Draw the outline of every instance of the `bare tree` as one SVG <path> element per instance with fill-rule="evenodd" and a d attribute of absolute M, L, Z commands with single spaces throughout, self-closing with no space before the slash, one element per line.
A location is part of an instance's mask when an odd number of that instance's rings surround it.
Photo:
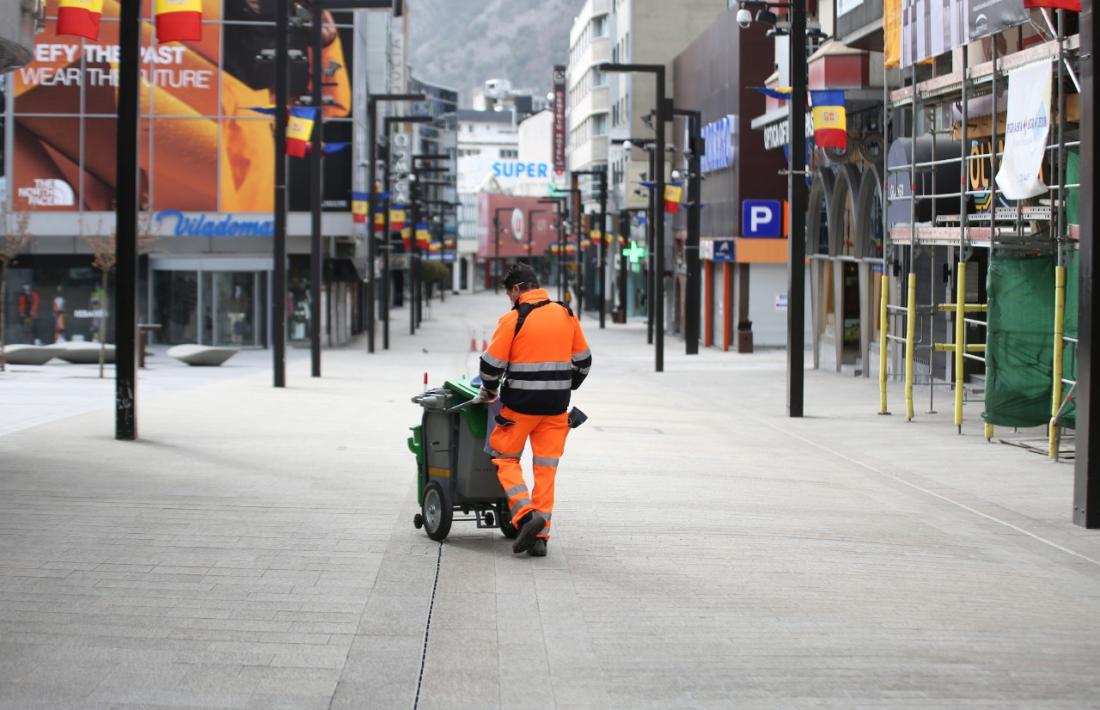
<path fill-rule="evenodd" d="M 7 292 L 6 283 L 8 266 L 15 262 L 18 255 L 25 250 L 31 239 L 29 226 L 30 220 L 30 213 L 26 211 L 9 214 L 0 197 L 0 229 L 3 233 L 0 237 L 0 371 L 4 371 L 6 366 L 5 348 L 6 344 L 6 296 Z"/>
<path fill-rule="evenodd" d="M 92 266 L 101 272 L 100 301 L 99 307 L 100 315 L 97 336 L 100 344 L 99 371 L 100 378 L 104 377 L 105 369 L 106 337 L 108 318 L 110 311 L 108 296 L 109 274 L 117 266 L 117 230 L 113 230 L 110 234 L 105 236 L 81 237 L 93 254 Z M 138 253 L 143 254 L 151 250 L 158 238 L 153 230 L 153 216 L 151 212 L 143 212 L 139 215 L 138 226 Z"/>

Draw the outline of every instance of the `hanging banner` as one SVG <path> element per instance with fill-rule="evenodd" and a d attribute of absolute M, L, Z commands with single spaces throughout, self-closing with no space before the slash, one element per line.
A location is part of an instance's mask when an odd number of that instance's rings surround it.
<path fill-rule="evenodd" d="M 901 0 L 885 0 L 883 8 L 884 43 L 884 67 L 888 69 L 899 66 L 901 49 Z"/>
<path fill-rule="evenodd" d="M 553 165 L 555 174 L 559 176 L 564 175 L 566 168 L 566 66 L 556 64 L 553 68 L 553 142 Z"/>
<path fill-rule="evenodd" d="M 900 64 L 905 67 L 928 60 L 979 39 L 1026 22 L 1030 17 L 1023 0 L 901 0 L 901 31 Z"/>
<path fill-rule="evenodd" d="M 1025 0 L 970 0 L 968 4 L 968 35 L 971 42 L 1000 32 L 1006 29 L 1028 22 L 1030 18 L 1030 14 L 1025 6 Z"/>
<path fill-rule="evenodd" d="M 1046 148 L 1050 124 L 1051 66 L 1049 60 L 1015 69 L 1009 73 L 1009 87 L 1003 159 L 995 181 L 1005 198 L 1016 200 L 1034 197 L 1048 190 L 1039 175 Z"/>

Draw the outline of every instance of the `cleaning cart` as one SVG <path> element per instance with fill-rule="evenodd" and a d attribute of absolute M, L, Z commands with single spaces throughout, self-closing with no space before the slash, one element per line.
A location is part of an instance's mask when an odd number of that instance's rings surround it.
<path fill-rule="evenodd" d="M 519 531 L 512 525 L 506 497 L 497 477 L 496 468 L 485 448 L 488 415 L 486 405 L 474 402 L 480 387 L 467 380 L 446 381 L 442 387 L 429 390 L 411 399 L 423 409 L 421 424 L 413 427 L 408 442 L 409 449 L 417 457 L 418 495 L 421 511 L 414 516 L 414 527 L 423 528 L 431 539 L 441 541 L 447 537 L 453 521 L 474 521 L 478 528 L 498 528 L 506 537 L 515 538 Z"/>

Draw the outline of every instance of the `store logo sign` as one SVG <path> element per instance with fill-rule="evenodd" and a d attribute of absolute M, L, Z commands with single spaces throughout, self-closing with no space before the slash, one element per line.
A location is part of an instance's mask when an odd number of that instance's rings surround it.
<path fill-rule="evenodd" d="M 18 188 L 18 196 L 33 207 L 67 207 L 75 205 L 75 193 L 71 186 L 65 181 L 58 179 L 34 179 L 34 186 Z"/>
<path fill-rule="evenodd" d="M 735 163 L 737 132 L 737 115 L 728 115 L 716 121 L 708 124 L 702 128 L 702 135 L 705 145 L 705 151 L 701 161 L 701 168 L 704 173 L 712 172 L 732 167 Z"/>
<path fill-rule="evenodd" d="M 163 222 L 169 223 L 174 219 L 174 225 L 169 233 L 173 236 L 182 237 L 272 237 L 274 233 L 274 222 L 269 219 L 241 219 L 230 215 L 186 214 L 179 210 L 165 210 L 156 214 L 155 219 L 158 225 Z"/>

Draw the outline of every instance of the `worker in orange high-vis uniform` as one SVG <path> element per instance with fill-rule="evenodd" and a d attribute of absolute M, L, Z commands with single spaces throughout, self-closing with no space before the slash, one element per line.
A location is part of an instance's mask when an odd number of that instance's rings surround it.
<path fill-rule="evenodd" d="M 555 476 L 569 430 L 568 413 L 571 391 L 579 387 L 591 369 L 592 357 L 578 320 L 566 306 L 550 300 L 546 290 L 540 288 L 535 270 L 524 264 L 516 264 L 505 277 L 503 283 L 514 308 L 501 318 L 487 351 L 480 358 L 480 374 L 483 385 L 478 399 L 493 402 L 500 393 L 502 407 L 489 440 L 489 447 L 510 507 L 513 523 L 519 530 L 512 551 L 539 557 L 546 555 L 554 500 Z M 533 452 L 534 488 L 529 492 L 520 465 L 520 457 L 529 439 Z"/>

